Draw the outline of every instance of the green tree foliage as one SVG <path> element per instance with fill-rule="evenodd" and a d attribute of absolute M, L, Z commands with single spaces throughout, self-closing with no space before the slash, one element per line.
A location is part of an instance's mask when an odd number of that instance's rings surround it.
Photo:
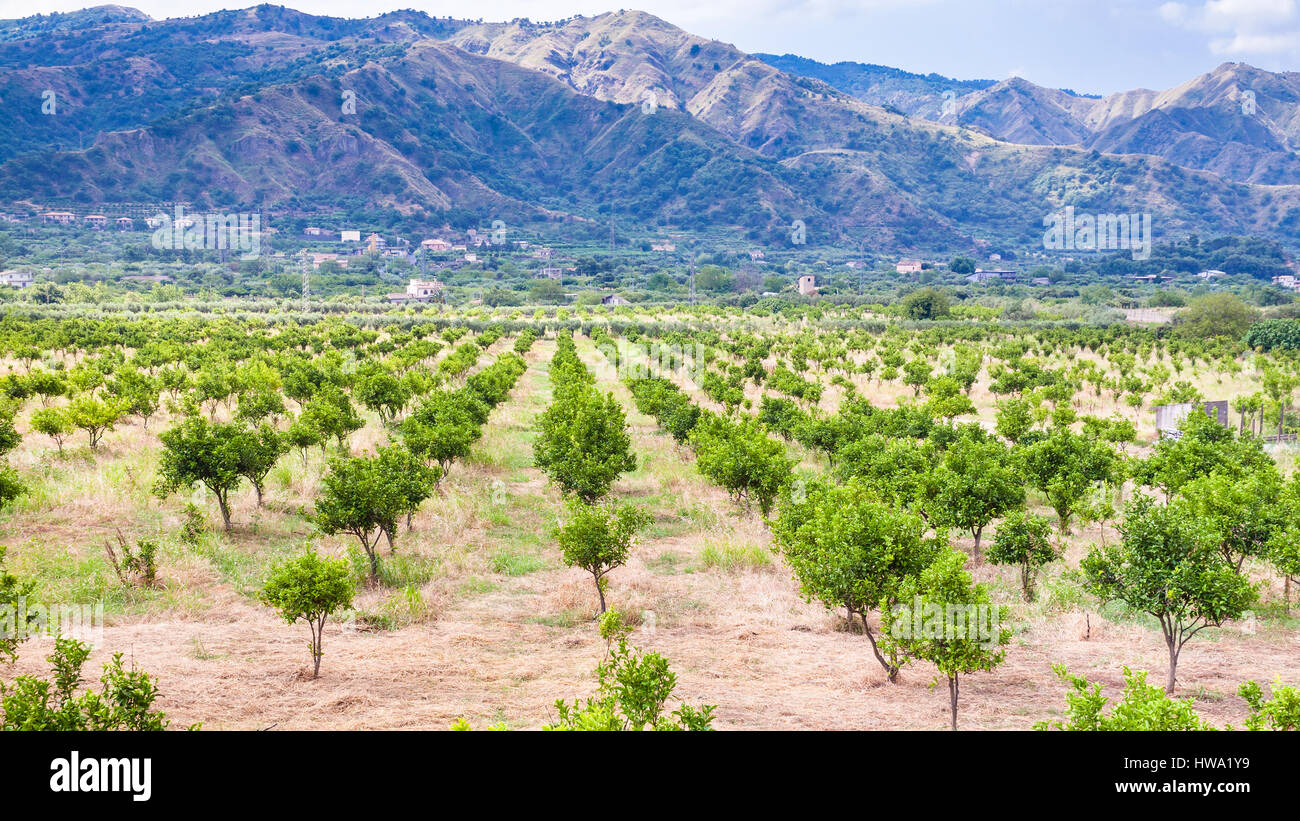
<path fill-rule="evenodd" d="M 31 596 L 36 588 L 35 580 L 21 579 L 8 571 L 5 567 L 6 547 L 0 545 L 0 660 L 15 661 L 18 645 L 27 638 L 27 624 L 16 624 L 17 614 L 26 612 L 28 621 L 34 621 L 37 615 L 21 606 L 23 600 Z"/>
<path fill-rule="evenodd" d="M 1046 518 L 1029 513 L 1023 510 L 1010 511 L 999 525 L 988 558 L 992 563 L 1004 565 L 1015 565 L 1020 567 L 1022 594 L 1026 603 L 1034 599 L 1036 569 L 1059 558 L 1059 553 L 1049 539 L 1050 523 Z"/>
<path fill-rule="evenodd" d="M 91 653 L 90 646 L 78 641 L 60 637 L 55 640 L 55 650 L 48 660 L 54 668 L 51 681 L 27 675 L 17 677 L 7 685 L 0 681 L 0 731 L 159 731 L 167 729 L 169 723 L 162 712 L 152 708 L 159 694 L 155 682 L 147 673 L 123 669 L 121 652 L 104 665 L 100 691 L 77 692 L 83 685 L 82 667 Z"/>
<path fill-rule="evenodd" d="M 198 482 L 216 496 L 226 531 L 231 528 L 230 493 L 237 488 L 243 478 L 245 441 L 244 430 L 236 424 L 210 422 L 200 415 L 192 415 L 160 435 L 163 446 L 155 492 L 162 499 L 182 488 L 190 489 Z"/>
<path fill-rule="evenodd" d="M 1300 689 L 1282 685 L 1280 680 L 1276 680 L 1271 689 L 1271 696 L 1265 700 L 1262 687 L 1255 681 L 1244 682 L 1239 688 L 1238 695 L 1247 701 L 1252 713 L 1245 722 L 1246 729 L 1254 731 L 1269 730 L 1295 731 L 1300 730 Z"/>
<path fill-rule="evenodd" d="M 285 436 L 267 423 L 254 430 L 241 429 L 237 438 L 238 462 L 238 473 L 252 484 L 255 490 L 259 508 L 263 503 L 266 477 L 282 455 L 286 452 L 289 446 Z"/>
<path fill-rule="evenodd" d="M 1027 400 L 1022 398 L 1013 398 L 1000 401 L 997 406 L 996 421 L 996 432 L 1013 444 L 1020 444 L 1033 427 L 1034 422 L 1031 403 Z"/>
<path fill-rule="evenodd" d="M 1281 500 L 1284 484 L 1271 461 L 1255 472 L 1236 478 L 1216 472 L 1196 478 L 1183 485 L 1179 495 L 1169 504 L 1189 518 L 1200 523 L 1225 560 L 1240 572 L 1247 558 L 1268 559 L 1278 534 L 1287 526 L 1284 506 Z"/>
<path fill-rule="evenodd" d="M 1074 432 L 1067 428 L 1056 428 L 1046 437 L 1023 448 L 1020 455 L 1023 472 L 1031 484 L 1046 494 L 1050 504 L 1058 518 L 1058 525 L 1062 534 L 1068 533 L 1071 522 L 1080 509 L 1091 489 L 1100 483 L 1113 481 L 1119 473 L 1121 466 L 1118 455 L 1105 443 Z"/>
<path fill-rule="evenodd" d="M 1274 514 L 1281 527 L 1275 528 L 1270 538 L 1266 557 L 1283 577 L 1286 585 L 1286 598 L 1284 603 L 1289 612 L 1291 585 L 1300 584 L 1300 474 L 1297 474 L 1286 484 L 1279 497 L 1279 502 Z"/>
<path fill-rule="evenodd" d="M 1133 466 L 1133 477 L 1144 485 L 1161 488 L 1168 498 L 1183 489 L 1189 482 L 1212 473 L 1235 479 L 1272 468 L 1272 461 L 1258 441 L 1250 438 L 1238 439 L 1231 431 L 1203 413 L 1188 413 L 1178 426 L 1182 436 L 1165 438 L 1157 442 L 1150 456 Z"/>
<path fill-rule="evenodd" d="M 59 453 L 62 454 L 64 441 L 71 435 L 75 428 L 69 415 L 63 408 L 41 408 L 32 413 L 31 422 L 33 430 L 46 435 L 55 441 Z"/>
<path fill-rule="evenodd" d="M 3 401 L 0 405 L 0 459 L 20 444 L 21 436 L 14 425 L 14 418 L 18 408 L 18 403 Z M 27 487 L 13 468 L 6 463 L 0 463 L 0 509 L 4 508 L 20 496 L 27 492 Z"/>
<path fill-rule="evenodd" d="M 976 406 L 963 391 L 962 385 L 955 378 L 948 376 L 940 376 L 929 380 L 923 385 L 928 397 L 925 405 L 926 411 L 937 417 L 950 421 L 959 416 L 976 412 Z"/>
<path fill-rule="evenodd" d="M 1119 528 L 1122 538 L 1120 544 L 1093 548 L 1080 565 L 1089 590 L 1103 600 L 1119 600 L 1132 609 L 1155 617 L 1160 624 L 1170 658 L 1166 692 L 1174 693 L 1178 660 L 1183 646 L 1200 631 L 1240 617 L 1256 598 L 1255 588 L 1220 551 L 1218 544 L 1203 523 L 1188 518 L 1180 508 L 1160 506 L 1147 496 L 1134 497 Z"/>
<path fill-rule="evenodd" d="M 554 400 L 538 420 L 538 434 L 533 447 L 535 465 L 560 487 L 562 494 L 576 496 L 585 502 L 592 503 L 606 494 L 618 476 L 636 468 L 637 460 L 631 449 L 631 441 L 623 409 L 611 393 L 603 395 L 591 386 L 592 378 L 574 352 L 571 338 L 560 336 L 558 349 L 551 366 L 552 380 L 556 387 Z"/>
<path fill-rule="evenodd" d="M 1244 341 L 1247 346 L 1261 351 L 1290 350 L 1300 348 L 1300 320 L 1288 318 L 1264 320 L 1251 325 L 1245 336 Z"/>
<path fill-rule="evenodd" d="M 1175 699 L 1158 687 L 1146 683 L 1147 672 L 1135 673 L 1124 666 L 1125 688 L 1122 699 L 1112 706 L 1109 713 L 1102 712 L 1110 701 L 1102 693 L 1103 685 L 1090 683 L 1084 678 L 1070 675 L 1063 665 L 1054 665 L 1053 669 L 1059 678 L 1068 683 L 1071 689 L 1066 696 L 1066 718 L 1062 721 L 1036 723 L 1035 730 L 1100 731 L 1195 731 L 1216 729 L 1196 714 L 1192 698 Z"/>
<path fill-rule="evenodd" d="M 473 445 L 481 436 L 481 420 L 486 418 L 487 407 L 471 393 L 464 391 L 433 391 L 401 425 L 402 439 L 411 451 L 428 461 L 437 463 L 444 477 L 452 463 L 468 456 Z"/>
<path fill-rule="evenodd" d="M 963 433 L 945 451 L 932 472 L 930 481 L 934 489 L 930 509 L 937 521 L 954 526 L 969 533 L 974 540 L 974 557 L 979 562 L 981 537 L 984 529 L 993 519 L 1024 503 L 1024 482 L 1018 471 L 1011 451 L 998 441 Z"/>
<path fill-rule="evenodd" d="M 756 501 L 763 516 L 767 516 L 780 490 L 790 479 L 794 463 L 786 456 L 784 446 L 767 435 L 761 424 L 751 416 L 743 415 L 735 421 L 716 416 L 702 417 L 690 434 L 689 442 L 696 455 L 697 468 L 706 478 L 725 489 L 736 501 L 747 505 Z"/>
<path fill-rule="evenodd" d="M 798 406 L 795 402 L 788 398 L 764 395 L 761 400 L 757 417 L 762 424 L 787 441 L 791 441 L 797 428 L 809 418 Z"/>
<path fill-rule="evenodd" d="M 712 729 L 714 705 L 696 707 L 682 703 L 670 713 L 664 714 L 677 684 L 676 675 L 671 672 L 667 659 L 655 652 L 643 653 L 627 644 L 628 631 L 617 610 L 609 610 L 600 617 L 600 631 L 609 646 L 608 656 L 596 667 L 598 686 L 595 696 L 583 702 L 575 700 L 571 706 L 562 699 L 555 702 L 559 720 L 542 728 L 551 731 L 706 731 Z"/>
<path fill-rule="evenodd" d="M 946 317 L 951 314 L 951 301 L 948 295 L 942 291 L 934 288 L 927 287 L 912 292 L 902 301 L 902 312 L 908 318 L 914 320 L 932 320 Z"/>
<path fill-rule="evenodd" d="M 100 441 L 105 432 L 111 431 L 127 412 L 128 405 L 123 399 L 102 399 L 93 395 L 84 395 L 73 399 L 68 408 L 69 417 L 74 427 L 86 431 L 91 449 L 97 449 Z"/>
<path fill-rule="evenodd" d="M 331 439 L 335 440 L 340 450 L 344 448 L 350 435 L 364 426 L 364 420 L 360 418 L 347 394 L 333 385 L 325 385 L 307 400 L 295 422 L 301 429 L 313 432 L 317 440 L 323 444 Z"/>
<path fill-rule="evenodd" d="M 133 367 L 128 366 L 118 369 L 105 385 L 105 393 L 118 402 L 124 415 L 137 415 L 147 427 L 148 421 L 158 409 L 160 388 L 156 380 L 147 374 Z"/>
<path fill-rule="evenodd" d="M 353 396 L 366 407 L 379 415 L 382 422 L 387 426 L 404 409 L 411 397 L 409 391 L 399 378 L 378 363 L 371 363 L 358 369 L 353 388 Z"/>
<path fill-rule="evenodd" d="M 313 661 L 313 678 L 318 677 L 323 650 L 323 632 L 327 618 L 334 613 L 351 606 L 355 590 L 348 563 L 341 559 L 318 556 L 315 552 L 308 552 L 303 555 L 286 561 L 273 567 L 260 594 L 261 601 L 273 608 L 289 623 L 304 621 L 308 624 L 311 632 L 310 650 Z"/>
<path fill-rule="evenodd" d="M 967 556 L 951 549 L 941 551 L 936 559 L 917 575 L 905 578 L 898 588 L 899 605 L 883 611 L 884 644 L 893 652 L 900 652 L 910 658 L 932 662 L 948 682 L 952 730 L 957 728 L 961 675 L 995 669 L 1005 658 L 1005 645 L 1010 642 L 1011 630 L 1004 623 L 1002 606 L 993 604 L 986 586 L 974 583 L 965 566 Z"/>
<path fill-rule="evenodd" d="M 975 261 L 969 257 L 963 256 L 958 256 L 951 259 L 948 265 L 949 270 L 955 274 L 968 275 L 975 273 Z"/>
<path fill-rule="evenodd" d="M 1214 293 L 1191 300 L 1175 317 L 1174 331 L 1179 337 L 1190 340 L 1203 340 L 1218 337 L 1241 339 L 1258 317 L 1258 311 L 1248 305 L 1237 296 L 1227 293 Z"/>
<path fill-rule="evenodd" d="M 371 582 L 377 584 L 379 576 L 378 540 L 385 536 L 392 549 L 398 520 L 409 515 L 434 492 L 437 471 L 424 464 L 399 445 L 379 450 L 379 454 L 354 457 L 338 457 L 330 461 L 329 470 L 322 479 L 322 492 L 316 502 L 314 520 L 318 528 L 325 534 L 349 533 L 358 539 L 369 560 Z"/>
<path fill-rule="evenodd" d="M 686 443 L 702 414 L 701 409 L 692 402 L 680 388 L 668 380 L 660 377 L 652 377 L 632 380 L 628 383 L 638 410 L 654 417 L 679 445 Z M 790 399 L 777 400 L 796 408 Z"/>
<path fill-rule="evenodd" d="M 592 574 L 598 593 L 601 613 L 606 612 L 607 573 L 627 562 L 634 537 L 649 521 L 647 516 L 633 505 L 590 504 L 575 497 L 567 505 L 567 520 L 552 533 L 561 547 L 563 559 L 566 565 L 583 569 Z"/>
<path fill-rule="evenodd" d="M 814 481 L 805 488 L 802 499 L 792 495 L 785 497 L 779 515 L 772 526 L 774 543 L 794 572 L 804 599 L 821 601 L 827 609 L 843 607 L 850 621 L 857 617 L 875 655 L 891 682 L 895 681 L 901 664 L 899 657 L 883 649 L 867 617 L 876 610 L 890 608 L 899 601 L 899 588 L 905 580 L 918 574 L 938 556 L 940 545 L 925 538 L 926 524 L 916 515 L 881 502 L 862 480 L 852 480 L 842 487 Z"/>
<path fill-rule="evenodd" d="M 904 384 L 913 388 L 915 396 L 919 396 L 921 389 L 927 385 L 932 375 L 932 368 L 924 358 L 918 357 L 906 362 L 903 366 Z"/>

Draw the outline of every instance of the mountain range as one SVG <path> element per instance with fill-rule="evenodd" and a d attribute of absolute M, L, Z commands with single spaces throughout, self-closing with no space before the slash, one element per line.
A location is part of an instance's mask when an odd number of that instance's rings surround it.
<path fill-rule="evenodd" d="M 1035 145 L 1076 146 L 1112 154 L 1141 154 L 1157 156 L 1184 167 L 1210 171 L 1227 179 L 1271 185 L 1297 184 L 1300 174 L 1300 72 L 1271 73 L 1240 63 L 1224 63 L 1214 70 L 1167 91 L 1138 89 L 1100 97 L 1041 87 L 1016 76 L 1002 81 L 955 81 L 936 75 L 917 75 L 882 66 L 857 63 L 825 64 L 793 55 L 760 55 L 754 55 L 785 72 L 819 79 L 861 100 L 930 121 L 975 129 L 1001 141 Z"/>
<path fill-rule="evenodd" d="M 1042 236 L 1044 217 L 1066 206 L 1092 213 L 1151 213 L 1157 238 L 1224 233 L 1256 234 L 1295 244 L 1300 232 L 1300 77 L 1230 63 L 1168 92 L 1134 91 L 1098 98 L 1042 88 L 1020 79 L 961 81 L 858 63 L 827 65 L 792 56 L 755 55 L 687 32 L 645 12 L 625 11 L 547 23 L 452 20 L 404 10 L 366 19 L 327 18 L 265 5 L 189 18 L 154 20 L 133 9 L 107 5 L 70 14 L 0 21 L 0 100 L 9 116 L 0 126 L 0 205 L 111 209 L 120 202 L 187 201 L 197 208 L 254 209 L 276 213 L 393 214 L 405 219 L 485 225 L 496 219 L 536 226 L 616 222 L 632 230 L 707 232 L 751 242 L 790 243 L 792 222 L 803 221 L 808 244 L 888 251 L 963 249 L 977 242 L 1033 244 Z"/>

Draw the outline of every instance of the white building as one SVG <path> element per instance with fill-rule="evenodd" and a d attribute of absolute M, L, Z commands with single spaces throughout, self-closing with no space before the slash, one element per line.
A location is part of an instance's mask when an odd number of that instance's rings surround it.
<path fill-rule="evenodd" d="M 441 283 L 436 280 L 421 280 L 413 277 L 409 282 L 404 293 L 388 294 L 387 297 L 390 302 L 426 302 L 436 298 L 441 294 L 443 287 Z"/>
<path fill-rule="evenodd" d="M 28 287 L 32 285 L 34 281 L 34 275 L 28 271 L 7 270 L 0 273 L 0 285 L 14 287 L 20 289 Z"/>

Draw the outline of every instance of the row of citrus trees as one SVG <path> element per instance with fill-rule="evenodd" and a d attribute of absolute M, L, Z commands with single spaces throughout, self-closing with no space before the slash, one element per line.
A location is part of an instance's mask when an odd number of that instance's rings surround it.
<path fill-rule="evenodd" d="M 671 379 L 653 375 L 627 381 L 638 407 L 694 452 L 700 472 L 741 500 L 755 499 L 766 516 L 775 496 L 782 497 L 781 512 L 771 523 L 775 540 L 806 595 L 857 619 L 891 682 L 903 664 L 928 659 L 948 678 L 954 728 L 961 674 L 991 669 L 1001 662 L 1009 631 L 1002 627 L 1004 612 L 965 571 L 966 556 L 953 548 L 945 535 L 952 526 L 972 533 L 977 545 L 984 526 L 1001 519 L 990 559 L 1020 567 L 1025 598 L 1032 598 L 1035 569 L 1060 557 L 1047 520 L 1026 511 L 1025 484 L 1039 488 L 1056 512 L 1062 536 L 1076 516 L 1102 521 L 1115 515 L 1097 486 L 1114 486 L 1130 479 L 1174 496 L 1166 506 L 1141 493 L 1128 505 L 1118 545 L 1094 548 L 1080 567 L 1090 592 L 1156 618 L 1171 655 L 1166 693 L 1172 695 L 1180 650 L 1199 631 L 1241 617 L 1256 599 L 1257 587 L 1242 570 L 1246 559 L 1256 559 L 1292 580 L 1300 568 L 1295 546 L 1300 538 L 1300 479 L 1285 485 L 1257 441 L 1240 440 L 1201 414 L 1187 418 L 1182 438 L 1163 440 L 1149 459 L 1126 463 L 1108 444 L 1109 425 L 1094 425 L 1077 434 L 1068 427 L 1075 417 L 1061 413 L 1046 431 L 1018 429 L 1010 447 L 976 426 L 938 422 L 918 407 L 884 412 L 856 399 L 830 420 L 802 416 L 800 424 L 822 427 L 817 438 L 836 468 L 828 479 L 807 483 L 795 479 L 780 447 L 750 418 L 723 419 L 696 406 Z M 990 629 L 956 635 L 924 623 L 926 614 L 951 607 L 981 615 Z M 1268 709 L 1280 710 L 1296 691 L 1278 686 Z M 1145 676 L 1129 688 L 1136 699 L 1145 692 Z M 878 633 L 867 617 L 879 614 Z"/>
<path fill-rule="evenodd" d="M 372 584 L 379 580 L 378 540 L 386 537 L 390 552 L 402 517 L 409 529 L 414 512 L 434 493 L 454 461 L 467 455 L 493 408 L 502 403 L 527 367 L 522 357 L 533 345 L 537 334 L 525 330 L 511 350 L 466 379 L 462 388 L 431 389 L 407 418 L 399 421 L 394 414 L 384 420 L 395 441 L 372 454 L 351 457 L 345 450 L 347 435 L 361 426 L 346 394 L 322 380 L 311 397 L 305 397 L 296 423 L 326 396 L 340 452 L 330 460 L 311 519 L 323 534 L 347 533 L 358 537 L 368 557 Z M 0 727 L 7 729 L 165 729 L 166 718 L 151 706 L 158 695 L 155 681 L 143 672 L 123 670 L 119 656 L 105 666 L 101 692 L 80 693 L 81 670 L 90 647 L 73 639 L 59 638 L 50 660 L 58 674 L 52 682 L 28 675 L 0 685 Z M 263 480 L 294 439 L 268 421 L 254 429 L 239 420 L 219 423 L 191 404 L 180 422 L 161 434 L 163 446 L 156 492 L 163 496 L 200 484 L 216 497 L 226 527 L 230 527 L 229 496 L 245 479 L 257 488 L 260 505 Z M 326 619 L 351 605 L 356 587 L 349 562 L 309 553 L 273 566 L 259 597 L 290 622 L 305 621 L 310 627 L 314 674 L 319 675 Z M 122 539 L 118 550 L 108 550 L 115 570 L 125 584 L 153 585 L 157 579 L 156 545 L 143 539 L 134 547 Z M 0 549 L 0 607 L 14 605 L 34 591 L 34 583 L 5 573 Z M 449 374 L 465 374 L 487 345 L 462 349 Z M 0 640 L 0 656 L 12 659 L 22 638 Z M 0 444 L 12 422 L 0 426 Z"/>

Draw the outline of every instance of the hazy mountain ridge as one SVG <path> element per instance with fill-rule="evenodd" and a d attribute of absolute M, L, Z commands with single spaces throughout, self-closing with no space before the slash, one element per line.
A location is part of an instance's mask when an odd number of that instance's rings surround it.
<path fill-rule="evenodd" d="M 1210 171 L 1229 179 L 1264 184 L 1300 184 L 1300 72 L 1273 73 L 1236 63 L 1225 63 L 1208 73 L 1167 91 L 1137 89 L 1094 98 L 1063 90 L 1045 88 L 1016 77 L 979 87 L 934 75 L 905 75 L 901 83 L 883 67 L 853 63 L 823 64 L 807 59 L 763 55 L 763 59 L 784 70 L 816 77 L 866 102 L 892 105 L 910 116 L 977 129 L 999 140 L 1032 145 L 1079 146 L 1109 153 L 1156 155 L 1184 167 Z"/>
<path fill-rule="evenodd" d="M 796 76 L 725 44 L 697 37 L 640 11 L 548 23 L 472 23 L 401 11 L 366 20 L 341 20 L 263 6 L 194 18 L 145 22 L 117 13 L 76 32 L 0 42 L 0 98 L 14 114 L 0 147 L 0 199 L 42 202 L 182 199 L 215 205 L 312 210 L 382 206 L 409 213 L 457 211 L 525 219 L 606 219 L 610 205 L 621 221 L 686 229 L 733 225 L 758 240 L 788 242 L 790 221 L 805 220 L 811 241 L 887 247 L 966 247 L 973 236 L 1034 240 L 1044 214 L 1067 203 L 1102 212 L 1150 210 L 1166 231 L 1211 230 L 1283 235 L 1300 233 L 1300 189 L 1245 186 L 1148 157 L 1113 157 L 1078 148 L 1015 144 L 872 104 L 821 79 Z M 1013 124 L 1022 144 L 1067 138 L 1080 121 L 1114 145 L 1162 140 L 1204 164 L 1269 166 L 1255 153 L 1195 141 L 1190 123 L 1174 119 L 1152 93 L 1094 100 L 1063 92 L 1041 94 L 1026 81 L 982 82 L 956 101 L 966 118 L 991 131 Z M 39 113 L 40 91 L 53 88 L 65 107 L 53 117 Z M 934 80 L 907 74 L 893 79 L 917 89 Z M 344 91 L 355 93 L 356 115 L 339 110 Z M 1144 126 L 1134 135 L 1122 130 L 1123 116 Z"/>

